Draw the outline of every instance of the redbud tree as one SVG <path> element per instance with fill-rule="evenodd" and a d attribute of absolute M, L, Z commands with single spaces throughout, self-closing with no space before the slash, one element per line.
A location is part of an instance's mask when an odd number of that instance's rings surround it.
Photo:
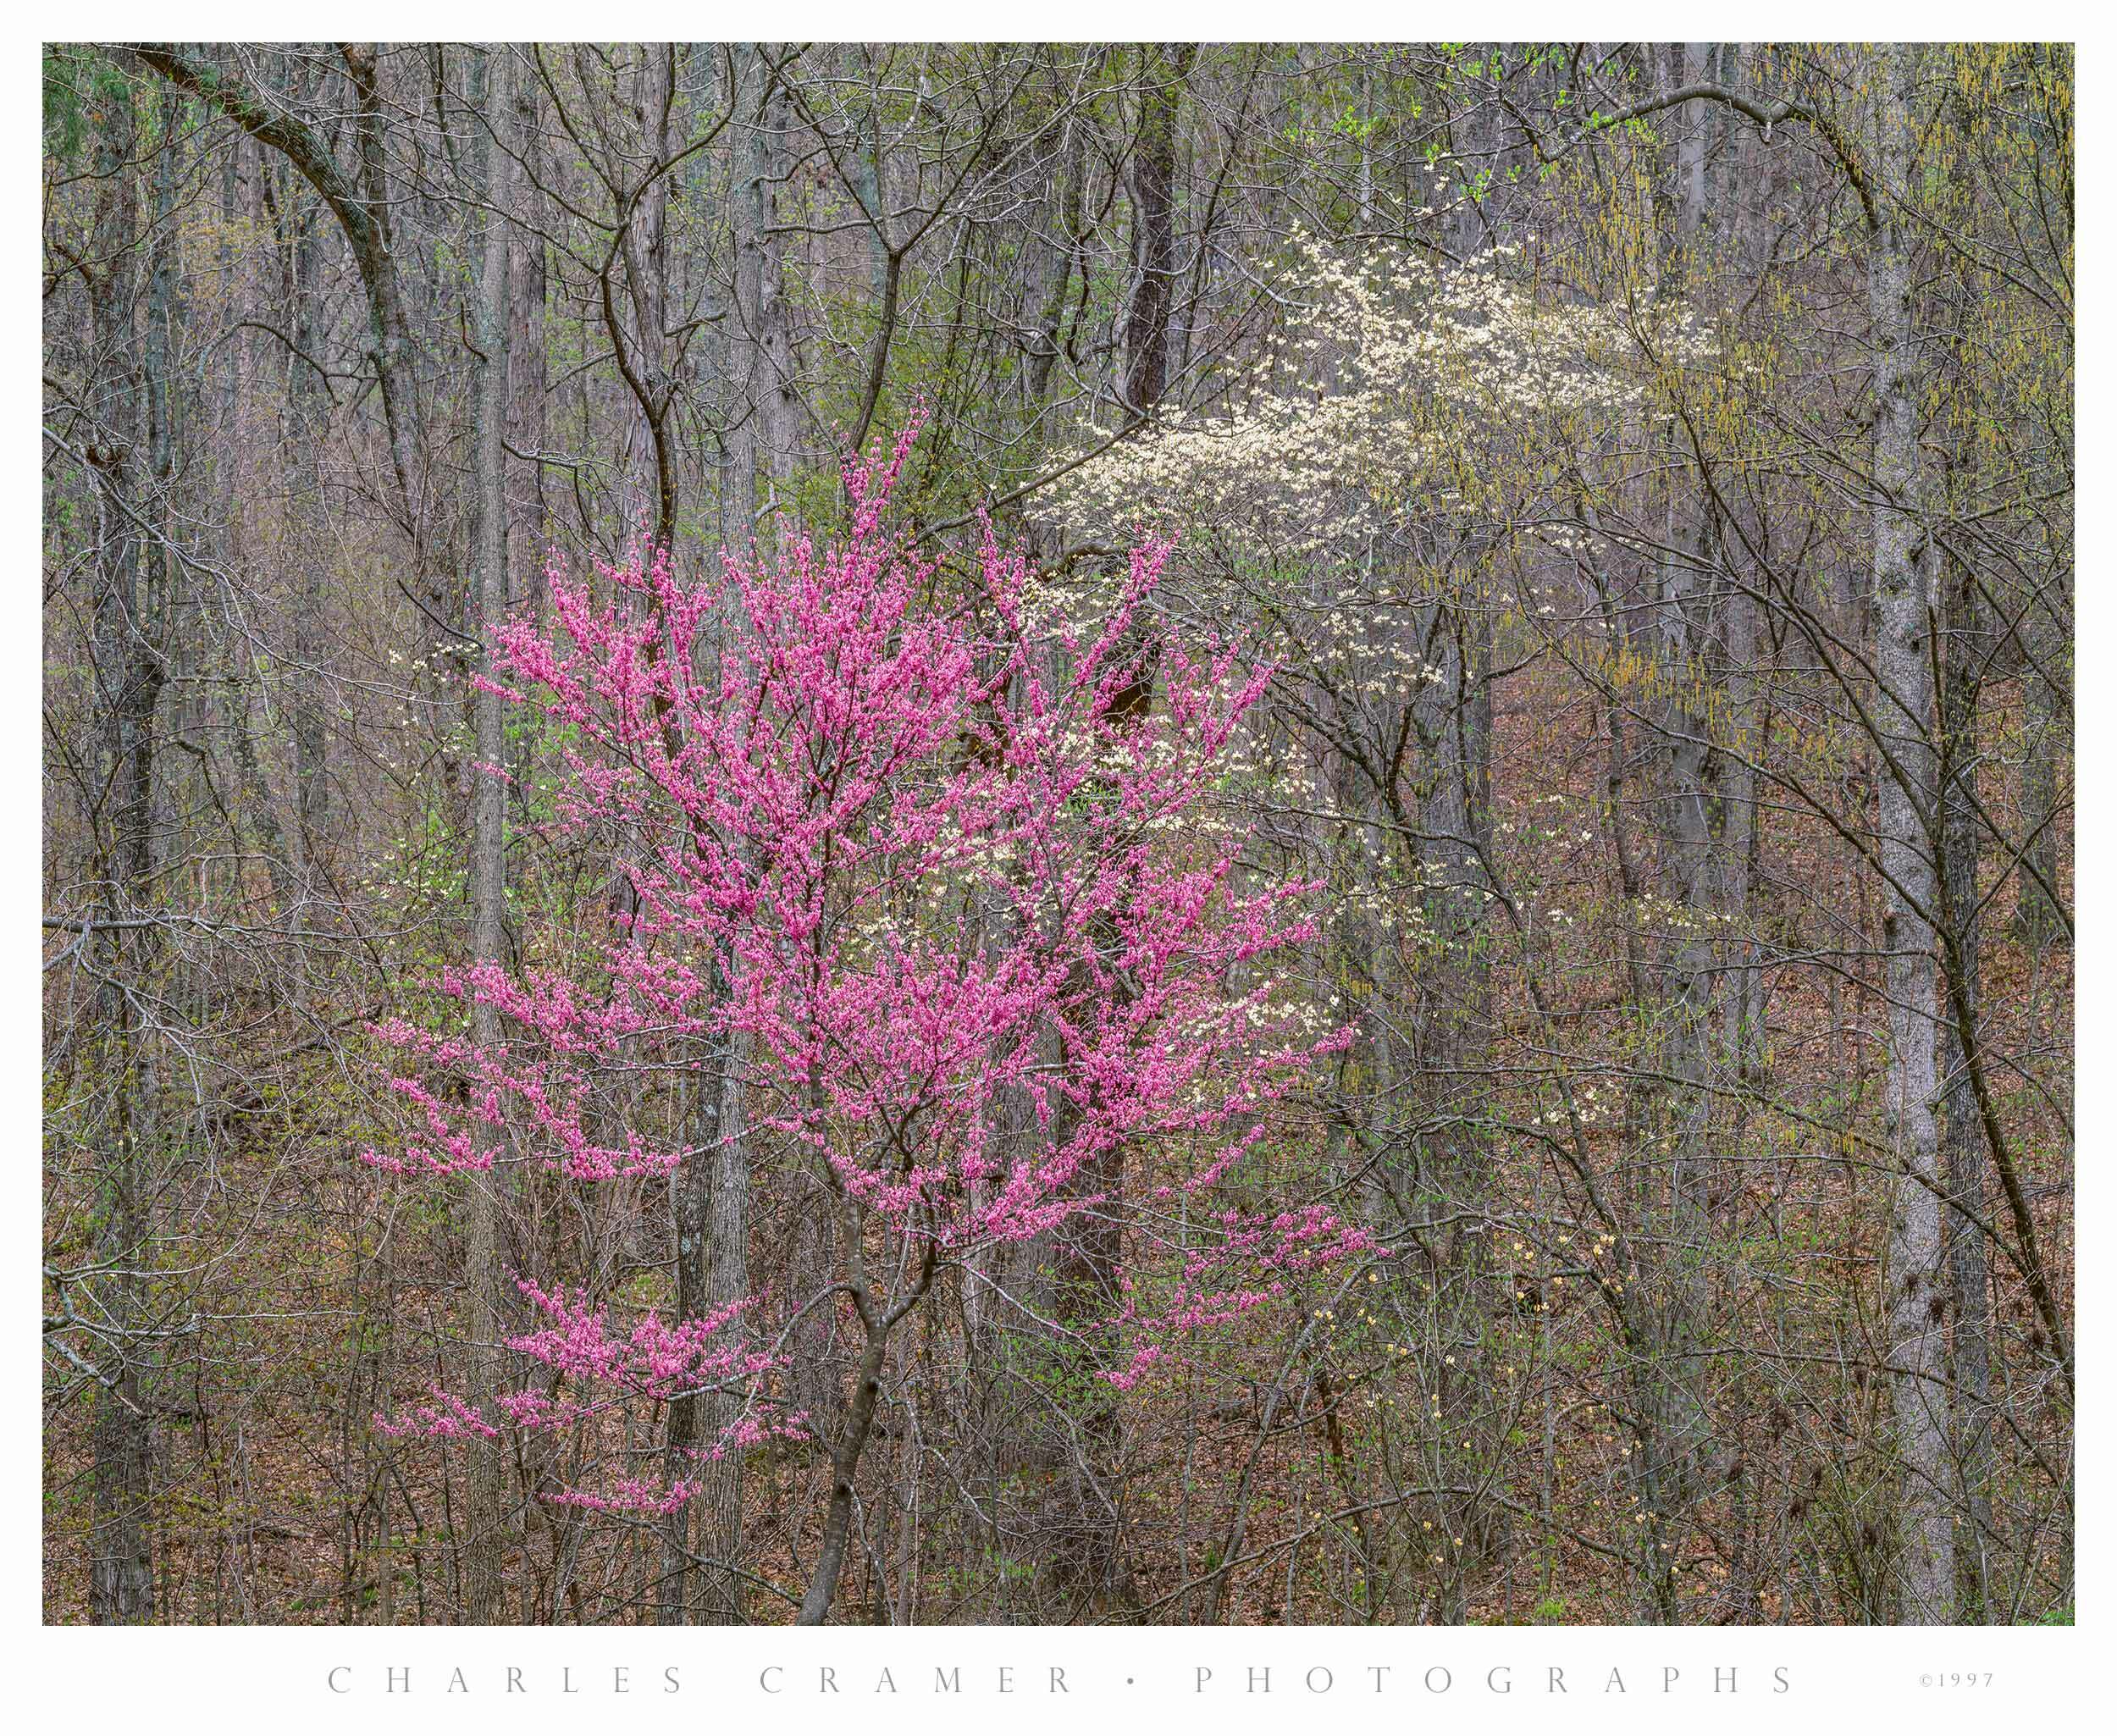
<path fill-rule="evenodd" d="M 534 1327 L 508 1341 L 543 1377 L 521 1391 L 448 1392 L 379 1426 L 492 1448 L 511 1431 L 572 1429 L 707 1390 L 733 1397 L 701 1460 L 777 1434 L 813 1444 L 830 1490 L 801 1619 L 824 1619 L 846 1557 L 856 1472 L 873 1425 L 891 1335 L 937 1290 L 996 1245 L 1041 1236 L 1080 1213 L 1120 1211 L 1125 1303 L 1103 1339 L 1117 1353 L 1101 1377 L 1127 1392 L 1192 1337 L 1285 1296 L 1304 1272 L 1375 1251 L 1367 1234 L 1313 1200 L 1259 1212 L 1213 1197 L 1266 1130 L 1268 1108 L 1346 1033 L 1315 1029 L 1281 979 L 1313 926 L 1305 887 L 1244 868 L 1238 832 L 1196 823 L 1268 670 L 1245 666 L 1239 647 L 1146 631 L 1166 545 L 1135 546 L 1114 605 L 1092 632 L 1039 618 L 1029 564 L 987 531 L 955 594 L 887 522 L 890 495 L 915 434 L 908 429 L 888 455 L 846 465 L 851 533 L 831 546 L 791 538 L 777 557 L 682 576 L 666 550 L 578 580 L 554 562 L 549 627 L 518 618 L 499 633 L 495 677 L 505 697 L 562 727 L 566 824 L 627 838 L 628 909 L 591 971 L 563 976 L 484 965 L 444 972 L 444 993 L 496 1008 L 508 1036 L 497 1049 L 401 1019 L 377 1028 L 411 1060 L 395 1084 L 417 1131 L 369 1164 L 416 1178 L 506 1162 L 544 1164 L 582 1184 L 670 1173 L 715 1155 L 642 1126 L 605 1126 L 586 1108 L 608 1070 L 698 1070 L 740 1037 L 748 1125 L 814 1169 L 837 1217 L 827 1296 L 766 1286 L 695 1319 L 620 1320 L 613 1302 L 522 1280 Z M 789 1323 L 818 1305 L 845 1310 L 859 1352 L 848 1395 L 827 1426 L 794 1410 L 782 1381 Z M 690 1477 L 617 1476 L 546 1497 L 578 1507 L 670 1515 L 697 1496 Z M 1142 1151 L 1182 1154 L 1167 1184 L 1128 1191 L 1086 1185 Z M 1142 716 L 1135 699 L 1151 637 L 1157 701 Z M 1184 1245 L 1164 1231 L 1182 1195 Z"/>

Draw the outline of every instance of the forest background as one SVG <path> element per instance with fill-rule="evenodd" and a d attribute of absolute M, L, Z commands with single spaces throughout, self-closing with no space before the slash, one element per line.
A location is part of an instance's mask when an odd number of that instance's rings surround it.
<path fill-rule="evenodd" d="M 42 81 L 45 1616 L 55 1622 L 2070 1622 L 2073 1595 L 2073 61 L 2053 45 L 126 44 L 48 47 Z M 889 1092 L 858 1097 L 843 995 L 939 981 L 1033 959 L 1044 985 L 932 1074 L 878 1049 Z M 1047 691 L 1096 752 L 1051 747 L 1076 781 L 1035 815 L 1046 876 L 910 852 L 905 816 L 1026 812 L 978 752 L 1037 738 L 1027 695 Z M 800 853 L 837 976 L 766 1006 L 764 938 L 727 914 Z M 856 818 L 832 805 L 832 703 L 911 743 Z M 965 659 L 918 707 L 858 711 L 915 645 Z M 695 796 L 710 760 L 801 772 L 799 823 L 735 776 Z M 665 672 L 767 666 L 806 672 L 699 700 Z M 913 430 L 884 513 L 845 460 Z M 1087 913 L 1042 952 L 1017 885 Z M 1253 946 L 1219 925 L 1280 890 L 1294 915 Z M 1178 1114 L 1267 1059 L 1219 1105 L 1233 1140 Z M 771 736 L 730 736 L 725 699 L 749 693 Z M 1232 1012 L 1284 1042 L 1238 1055 Z M 904 1165 L 858 1155 L 886 1125 Z"/>

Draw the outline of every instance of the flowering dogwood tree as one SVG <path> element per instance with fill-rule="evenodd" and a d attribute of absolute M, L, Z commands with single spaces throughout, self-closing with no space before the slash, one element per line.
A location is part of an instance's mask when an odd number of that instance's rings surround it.
<path fill-rule="evenodd" d="M 1158 705 L 1138 715 L 1141 630 L 1167 547 L 1136 546 L 1117 605 L 1092 637 L 1061 623 L 1042 635 L 1025 612 L 1027 563 L 986 532 L 967 599 L 942 608 L 937 572 L 884 525 L 912 429 L 885 459 L 848 464 L 851 534 L 832 547 L 793 539 L 778 561 L 681 578 L 666 551 L 580 581 L 554 567 L 551 630 L 520 620 L 501 634 L 501 691 L 565 727 L 567 821 L 631 838 L 631 910 L 589 979 L 481 967 L 445 973 L 447 994 L 495 1006 L 511 1033 L 500 1051 L 402 1020 L 379 1029 L 417 1062 L 395 1083 L 423 1126 L 418 1138 L 366 1160 L 398 1173 L 439 1175 L 495 1161 L 477 1124 L 507 1131 L 513 1162 L 543 1162 L 583 1182 L 671 1172 L 713 1156 L 634 1125 L 598 1132 L 585 1109 L 601 1069 L 684 1068 L 739 1035 L 749 1124 L 813 1168 L 834 1204 L 835 1251 L 825 1293 L 720 1297 L 706 1318 L 619 1327 L 587 1296 L 522 1285 L 544 1324 L 510 1343 L 549 1377 L 525 1393 L 449 1394 L 383 1427 L 468 1440 L 579 1424 L 600 1406 L 663 1402 L 707 1386 L 742 1396 L 701 1458 L 778 1433 L 812 1439 L 828 1462 L 831 1493 L 801 1619 L 824 1619 L 846 1556 L 856 1470 L 873 1425 L 891 1335 L 944 1280 L 991 1248 L 1119 1205 L 1086 1184 L 1137 1150 L 1184 1154 L 1169 1184 L 1145 1189 L 1122 1237 L 1130 1303 L 1109 1326 L 1127 1348 L 1103 1377 L 1128 1390 L 1186 1337 L 1274 1301 L 1300 1273 L 1373 1249 L 1368 1234 L 1314 1202 L 1257 1212 L 1208 1197 L 1263 1132 L 1263 1112 L 1346 1033 L 1318 1028 L 1282 994 L 1276 971 L 1313 930 L 1302 884 L 1264 882 L 1238 862 L 1241 836 L 1191 822 L 1266 674 L 1244 669 L 1234 644 L 1158 644 Z M 827 1425 L 796 1413 L 776 1380 L 788 1324 L 812 1306 L 848 1308 L 861 1350 L 849 1396 Z M 563 1490 L 571 1505 L 668 1514 L 696 1492 L 683 1476 Z M 1165 1247 L 1154 1227 L 1174 1194 L 1200 1196 L 1184 1247 Z M 1001 1139 L 1004 1100 L 1029 1105 L 1032 1134 Z"/>

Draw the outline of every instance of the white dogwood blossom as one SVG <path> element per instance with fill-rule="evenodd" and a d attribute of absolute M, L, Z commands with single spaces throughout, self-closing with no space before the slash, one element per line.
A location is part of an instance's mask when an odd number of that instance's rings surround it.
<path fill-rule="evenodd" d="M 1168 529 L 1276 557 L 1312 557 L 1401 529 L 1409 519 L 1473 515 L 1481 509 L 1486 460 L 1500 451 L 1534 450 L 1639 412 L 1664 372 L 1715 359 L 1716 345 L 1689 310 L 1588 303 L 1532 276 L 1515 246 L 1500 245 L 1460 263 L 1434 263 L 1405 249 L 1369 250 L 1357 259 L 1312 236 L 1296 240 L 1285 274 L 1295 314 L 1214 409 L 1169 411 L 1063 477 L 1046 495 L 1041 512 L 1066 535 L 1107 537 L 1143 518 Z"/>

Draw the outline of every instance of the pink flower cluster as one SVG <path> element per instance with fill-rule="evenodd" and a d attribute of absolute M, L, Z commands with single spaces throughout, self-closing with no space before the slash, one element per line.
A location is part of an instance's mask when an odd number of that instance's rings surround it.
<path fill-rule="evenodd" d="M 636 1396 L 665 1400 L 678 1393 L 738 1378 L 761 1376 L 778 1364 L 771 1356 L 747 1350 L 740 1339 L 716 1346 L 713 1338 L 743 1313 L 748 1302 L 738 1302 L 705 1317 L 666 1324 L 650 1310 L 622 1336 L 609 1332 L 605 1305 L 591 1306 L 584 1292 L 569 1298 L 562 1286 L 547 1293 L 526 1280 L 517 1287 L 551 1323 L 531 1334 L 509 1339 L 509 1347 L 533 1358 L 562 1377 L 609 1384 Z"/>
<path fill-rule="evenodd" d="M 958 1259 L 981 1244 L 1027 1239 L 1097 1203 L 1080 1178 L 1115 1153 L 1226 1132 L 1186 1191 L 1208 1188 L 1260 1136 L 1263 1111 L 1347 1033 L 1313 1036 L 1271 998 L 1271 961 L 1313 933 L 1301 883 L 1257 884 L 1237 865 L 1241 841 L 1191 823 L 1269 671 L 1243 668 L 1234 644 L 1188 645 L 1148 619 L 1169 546 L 1150 541 L 1132 550 L 1114 609 L 1094 636 L 1031 628 L 1026 561 L 985 530 L 969 596 L 942 608 L 942 575 L 882 525 L 915 425 L 885 458 L 847 465 L 853 528 L 841 545 L 796 539 L 777 562 L 679 577 L 667 551 L 577 578 L 556 560 L 549 572 L 553 628 L 518 619 L 500 634 L 499 692 L 551 718 L 567 746 L 566 821 L 626 841 L 634 911 L 587 983 L 484 967 L 443 974 L 444 993 L 497 1008 L 511 1034 L 500 1053 L 393 1020 L 376 1031 L 447 1085 L 395 1081 L 424 1123 L 420 1142 L 366 1161 L 396 1174 L 442 1174 L 484 1163 L 471 1123 L 509 1128 L 512 1147 L 582 1180 L 669 1171 L 687 1159 L 635 1128 L 599 1142 L 584 1131 L 599 1076 L 614 1069 L 693 1067 L 735 1031 L 749 1037 L 750 1119 L 815 1154 L 846 1197 L 909 1250 Z M 759 1355 L 713 1341 L 730 1316 L 611 1332 L 587 1298 L 524 1289 L 550 1324 L 514 1345 L 566 1379 L 664 1398 L 687 1383 L 759 1378 Z M 1175 1306 L 1136 1324 L 1163 1337 L 1224 1319 L 1275 1294 L 1285 1278 L 1366 1244 L 1314 1208 L 1257 1224 L 1221 1221 L 1216 1259 L 1263 1275 L 1253 1287 L 1201 1288 L 1206 1269 L 1186 1272 Z M 500 1406 L 523 1427 L 546 1422 L 549 1401 L 517 1394 Z M 1036 1136 L 1001 1142 L 1009 1103 L 1027 1104 Z M 1156 704 L 1130 703 L 1151 677 Z"/>
<path fill-rule="evenodd" d="M 1291 1281 L 1350 1258 L 1388 1257 L 1372 1233 L 1316 1202 L 1295 1211 L 1251 1215 L 1230 1209 L 1218 1215 L 1218 1236 L 1184 1251 L 1181 1275 L 1165 1306 L 1143 1313 L 1131 1298 L 1136 1285 L 1129 1274 L 1121 1281 L 1128 1299 L 1119 1318 L 1134 1334 L 1135 1349 L 1125 1368 L 1104 1373 L 1103 1377 L 1120 1390 L 1131 1390 L 1150 1368 L 1169 1358 L 1171 1339 L 1225 1325 L 1288 1296 Z"/>
<path fill-rule="evenodd" d="M 506 1341 L 506 1346 L 550 1370 L 550 1388 L 530 1387 L 496 1394 L 491 1402 L 518 1430 L 565 1430 L 624 1404 L 666 1402 L 683 1394 L 716 1388 L 740 1394 L 742 1407 L 716 1440 L 690 1451 L 694 1458 L 712 1459 L 775 1436 L 798 1436 L 806 1433 L 807 1417 L 800 1413 L 766 1413 L 765 1377 L 782 1365 L 781 1359 L 751 1347 L 734 1328 L 750 1304 L 745 1301 L 703 1318 L 667 1324 L 650 1310 L 624 1332 L 611 1330 L 607 1305 L 593 1305 L 586 1296 L 519 1280 L 517 1287 L 547 1324 Z M 396 1418 L 377 1414 L 372 1424 L 384 1435 L 456 1441 L 498 1440 L 504 1431 L 476 1407 L 437 1385 L 428 1389 L 433 1403 L 418 1405 Z M 681 1507 L 698 1491 L 683 1479 L 666 1488 L 632 1479 L 600 1492 L 565 1489 L 548 1497 L 560 1504 L 597 1511 L 666 1514 Z M 569 1385 L 575 1396 L 561 1400 L 556 1392 Z"/>

